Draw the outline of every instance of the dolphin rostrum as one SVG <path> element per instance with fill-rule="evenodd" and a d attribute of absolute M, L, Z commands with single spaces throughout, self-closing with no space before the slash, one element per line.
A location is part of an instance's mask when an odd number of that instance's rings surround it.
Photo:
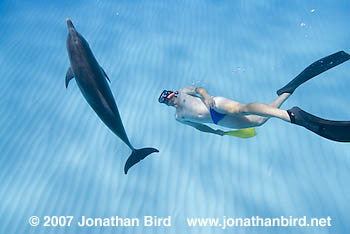
<path fill-rule="evenodd" d="M 77 32 L 70 19 L 66 19 L 69 32 L 66 44 L 71 66 L 68 70 L 66 76 L 65 81 L 66 89 L 70 80 L 74 78 L 84 97 L 102 121 L 108 126 L 110 130 L 120 138 L 132 151 L 124 167 L 124 173 L 127 174 L 129 168 L 152 153 L 160 151 L 154 148 L 149 148 L 135 149 L 130 143 L 126 133 L 115 101 L 113 95 L 107 82 L 109 79 L 107 75 L 95 58 L 86 40 Z"/>

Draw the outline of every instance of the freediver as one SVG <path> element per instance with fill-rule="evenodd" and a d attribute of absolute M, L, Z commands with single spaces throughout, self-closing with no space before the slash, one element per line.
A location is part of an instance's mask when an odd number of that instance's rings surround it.
<path fill-rule="evenodd" d="M 290 123 L 300 125 L 317 134 L 328 139 L 341 142 L 350 142 L 350 121 L 335 121 L 323 119 L 310 114 L 302 110 L 298 107 L 294 107 L 288 110 L 279 109 L 280 107 L 300 85 L 312 78 L 348 60 L 350 55 L 343 51 L 340 51 L 331 55 L 325 57 L 313 63 L 304 70 L 290 82 L 285 86 L 277 91 L 278 96 L 273 102 L 266 104 L 256 102 L 252 103 L 244 104 L 222 97 L 211 97 L 205 89 L 200 87 L 187 87 L 183 88 L 178 91 L 172 91 L 164 90 L 159 97 L 159 102 L 176 108 L 176 120 L 182 123 L 193 127 L 203 132 L 211 133 L 219 135 L 230 135 L 245 138 L 252 137 L 256 135 L 254 128 L 263 125 L 269 118 L 274 117 L 281 119 Z M 233 131 L 225 131 L 208 127 L 207 123 L 217 124 L 216 125 L 239 130 Z"/>

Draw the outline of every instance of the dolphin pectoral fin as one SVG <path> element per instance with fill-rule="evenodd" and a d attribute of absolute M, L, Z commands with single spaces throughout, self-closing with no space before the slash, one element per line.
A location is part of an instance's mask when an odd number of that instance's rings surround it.
<path fill-rule="evenodd" d="M 128 170 L 134 165 L 139 162 L 150 154 L 155 152 L 159 152 L 160 151 L 154 148 L 143 148 L 141 149 L 133 150 L 132 154 L 130 155 L 125 164 L 124 169 L 124 173 L 127 174 Z"/>
<path fill-rule="evenodd" d="M 74 75 L 72 70 L 70 66 L 66 74 L 65 80 L 65 84 L 66 88 L 67 88 L 70 81 L 70 80 L 74 78 Z"/>
<path fill-rule="evenodd" d="M 106 78 L 109 82 L 111 82 L 109 78 L 103 68 L 100 66 L 100 67 Z"/>

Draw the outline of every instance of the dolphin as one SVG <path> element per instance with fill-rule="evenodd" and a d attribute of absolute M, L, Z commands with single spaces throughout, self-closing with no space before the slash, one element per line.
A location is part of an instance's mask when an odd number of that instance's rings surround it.
<path fill-rule="evenodd" d="M 84 97 L 92 108 L 103 122 L 107 125 L 109 129 L 121 139 L 132 151 L 124 166 L 124 173 L 126 174 L 131 167 L 152 153 L 160 151 L 154 148 L 149 148 L 135 149 L 131 144 L 126 133 L 115 101 L 107 80 L 110 81 L 106 73 L 97 61 L 92 52 L 87 41 L 77 32 L 70 19 L 66 19 L 69 32 L 66 43 L 68 53 L 70 61 L 70 66 L 66 74 L 65 83 L 67 89 L 70 80 L 74 78 Z"/>

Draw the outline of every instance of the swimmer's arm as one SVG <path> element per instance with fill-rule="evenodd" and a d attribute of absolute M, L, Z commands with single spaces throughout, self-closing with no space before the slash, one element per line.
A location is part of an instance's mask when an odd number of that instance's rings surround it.
<path fill-rule="evenodd" d="M 186 94 L 194 96 L 199 95 L 201 99 L 208 109 L 213 108 L 215 107 L 215 103 L 214 99 L 210 96 L 206 89 L 199 87 L 189 86 L 181 89 L 180 92 Z"/>
<path fill-rule="evenodd" d="M 196 87 L 195 90 L 196 93 L 200 95 L 204 98 L 209 98 L 211 97 L 207 91 L 206 89 L 200 87 Z"/>
<path fill-rule="evenodd" d="M 185 87 L 183 88 L 178 92 L 186 94 L 191 95 L 193 96 L 198 94 L 196 91 L 196 87 L 192 86 L 187 86 L 189 87 Z"/>
<path fill-rule="evenodd" d="M 205 89 L 200 87 L 188 86 L 189 87 L 185 87 L 180 90 L 183 93 L 190 95 L 199 95 L 203 97 L 204 98 L 211 98 L 211 97 Z"/>
<path fill-rule="evenodd" d="M 206 125 L 193 122 L 189 121 L 183 121 L 177 120 L 182 123 L 193 127 L 200 131 L 209 133 L 216 134 L 222 136 L 224 135 L 224 131 L 223 131 L 219 129 L 216 130 Z"/>
<path fill-rule="evenodd" d="M 195 87 L 195 92 L 201 96 L 202 98 L 202 100 L 207 107 L 209 109 L 214 107 L 215 106 L 215 102 L 214 100 L 204 88 L 198 87 L 196 89 Z"/>

